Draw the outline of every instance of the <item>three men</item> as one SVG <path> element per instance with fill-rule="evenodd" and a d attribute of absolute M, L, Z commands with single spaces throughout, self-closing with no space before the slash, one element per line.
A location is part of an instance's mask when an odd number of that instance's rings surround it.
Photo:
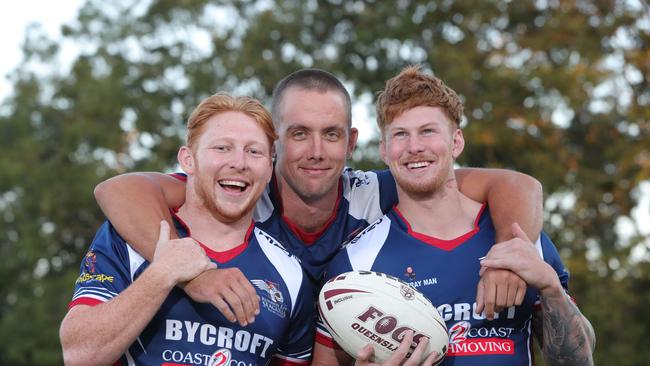
<path fill-rule="evenodd" d="M 595 340 L 593 329 L 566 293 L 568 276 L 554 246 L 544 233 L 534 246 L 517 224 L 511 228 L 515 239 L 495 245 L 494 225 L 487 204 L 475 201 L 460 192 L 454 177 L 453 164 L 464 148 L 463 135 L 459 127 L 464 107 L 459 97 L 439 79 L 422 73 L 417 67 L 410 67 L 386 83 L 377 101 L 378 122 L 381 132 L 380 153 L 396 180 L 399 203 L 383 217 L 365 230 L 330 262 L 325 271 L 327 279 L 351 270 L 369 270 L 386 273 L 399 278 L 422 291 L 438 308 L 450 331 L 450 346 L 442 365 L 527 365 L 532 363 L 530 338 L 535 334 L 548 365 L 568 364 L 590 365 Z M 489 268 L 502 268 L 511 270 L 525 280 L 529 287 L 525 292 L 522 304 L 500 313 L 492 320 L 477 312 L 474 303 L 474 290 L 482 272 Z M 320 325 L 313 361 L 318 365 L 346 364 L 352 358 L 336 347 L 324 326 Z M 387 364 L 401 364 L 404 353 L 396 354 Z M 373 349 L 369 345 L 359 356 L 367 362 Z M 426 362 L 430 365 L 436 357 L 427 357 Z"/>
<path fill-rule="evenodd" d="M 307 69 L 298 71 L 281 80 L 274 91 L 272 106 L 274 124 L 279 136 L 276 146 L 277 155 L 273 178 L 256 207 L 255 214 L 259 227 L 275 236 L 298 258 L 313 283 L 318 284 L 322 279 L 322 270 L 338 251 L 341 243 L 353 237 L 366 226 L 390 210 L 397 200 L 394 180 L 388 171 L 372 172 L 353 171 L 344 167 L 354 148 L 358 131 L 351 127 L 351 104 L 349 94 L 337 78 L 322 70 Z M 154 254 L 159 220 L 170 220 L 169 207 L 176 207 L 184 202 L 184 187 L 179 181 L 166 175 L 153 173 L 136 173 L 116 177 L 97 186 L 96 195 L 101 207 L 123 237 L 147 259 Z M 538 182 L 527 176 L 515 172 L 478 169 L 463 169 L 456 172 L 461 191 L 474 199 L 490 203 L 498 233 L 497 239 L 502 241 L 510 238 L 510 224 L 519 221 L 530 237 L 537 237 L 541 228 L 541 189 Z M 197 301 L 212 303 L 231 320 L 246 324 L 254 320 L 255 313 L 259 308 L 254 290 L 246 278 L 233 269 L 207 271 L 185 286 L 185 291 Z M 477 311 L 485 310 L 489 317 L 502 308 L 514 305 L 519 299 L 512 294 L 523 291 L 523 282 L 509 271 L 488 270 L 478 286 Z"/>
<path fill-rule="evenodd" d="M 179 149 L 178 160 L 187 175 L 184 203 L 173 213 L 174 232 L 185 239 L 170 240 L 170 230 L 167 222 L 161 221 L 155 253 L 150 263 L 138 254 L 118 233 L 110 222 L 105 223 L 98 232 L 82 265 L 74 296 L 60 330 L 65 363 L 71 365 L 112 364 L 118 360 L 130 365 L 190 364 L 209 365 L 238 363 L 247 364 L 268 364 L 272 358 L 280 359 L 283 364 L 307 364 L 311 354 L 314 321 L 312 289 L 298 262 L 272 237 L 254 225 L 252 218 L 255 204 L 271 178 L 273 145 L 276 135 L 268 111 L 254 99 L 218 93 L 204 100 L 189 117 L 187 144 Z M 245 326 L 231 323 L 211 305 L 192 301 L 177 285 L 192 279 L 203 272 L 218 267 L 238 269 L 255 287 L 260 300 L 259 321 Z"/>

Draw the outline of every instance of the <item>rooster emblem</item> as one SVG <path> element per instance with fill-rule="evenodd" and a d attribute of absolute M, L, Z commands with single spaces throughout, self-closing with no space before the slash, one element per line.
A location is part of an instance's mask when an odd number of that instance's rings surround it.
<path fill-rule="evenodd" d="M 250 280 L 254 285 L 261 290 L 269 294 L 269 296 L 273 302 L 279 303 L 283 303 L 283 296 L 281 292 L 278 288 L 278 284 L 272 282 L 267 280 Z"/>

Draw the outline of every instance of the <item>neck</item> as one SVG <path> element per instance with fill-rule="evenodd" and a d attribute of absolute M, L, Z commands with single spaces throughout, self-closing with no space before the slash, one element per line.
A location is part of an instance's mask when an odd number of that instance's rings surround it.
<path fill-rule="evenodd" d="M 397 207 L 411 226 L 413 231 L 444 240 L 454 239 L 473 229 L 476 217 L 481 207 L 481 203 L 472 200 L 459 191 L 455 179 L 447 182 L 434 192 L 419 194 L 404 191 L 398 186 L 398 193 L 399 203 Z"/>
<path fill-rule="evenodd" d="M 283 215 L 287 218 L 302 230 L 308 233 L 312 233 L 317 232 L 323 228 L 333 214 L 338 198 L 339 185 L 338 184 L 331 190 L 324 195 L 317 197 L 303 197 L 293 190 L 280 174 L 276 170 L 276 180 L 283 211 Z"/>
<path fill-rule="evenodd" d="M 188 227 L 192 238 L 200 242 L 212 250 L 219 252 L 225 251 L 236 247 L 245 241 L 245 237 L 252 220 L 252 212 L 246 214 L 242 217 L 234 221 L 221 220 L 217 218 L 210 212 L 197 200 L 187 195 L 186 201 L 179 209 L 177 214 L 185 223 Z"/>

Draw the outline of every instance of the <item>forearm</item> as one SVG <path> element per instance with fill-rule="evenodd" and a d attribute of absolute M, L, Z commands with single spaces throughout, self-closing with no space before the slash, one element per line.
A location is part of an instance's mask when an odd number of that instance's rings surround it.
<path fill-rule="evenodd" d="M 175 182 L 175 179 L 160 173 L 130 173 L 114 177 L 99 184 L 95 189 L 95 197 L 100 207 L 122 237 L 144 257 L 148 260 L 152 259 L 158 235 L 159 222 L 166 219 L 173 228 L 171 215 L 168 207 L 179 207 L 184 201 L 184 189 L 181 182 Z M 170 189 L 161 183 L 168 181 L 167 186 L 172 187 L 177 184 L 181 189 Z M 172 230 L 171 236 L 176 238 L 176 232 Z"/>
<path fill-rule="evenodd" d="M 174 284 L 163 271 L 151 266 L 128 288 L 110 301 L 93 307 L 80 305 L 75 306 L 68 313 L 61 324 L 60 335 L 65 365 L 111 365 L 121 356 L 136 339 L 153 317 L 171 290 Z"/>
<path fill-rule="evenodd" d="M 595 345 L 595 337 L 593 329 L 590 323 L 582 314 L 574 303 L 561 290 L 550 296 L 541 295 L 541 309 L 537 315 L 537 325 L 541 331 L 536 333 L 541 346 L 543 356 L 547 365 L 593 365 L 592 355 Z"/>
<path fill-rule="evenodd" d="M 543 194 L 541 184 L 534 178 L 518 172 L 508 170 L 494 169 L 465 168 L 456 170 L 456 175 L 461 192 L 474 200 L 481 202 L 487 201 L 489 205 L 492 219 L 496 232 L 496 241 L 501 242 L 512 238 L 512 223 L 518 223 L 531 241 L 535 241 L 540 234 L 542 226 Z"/>

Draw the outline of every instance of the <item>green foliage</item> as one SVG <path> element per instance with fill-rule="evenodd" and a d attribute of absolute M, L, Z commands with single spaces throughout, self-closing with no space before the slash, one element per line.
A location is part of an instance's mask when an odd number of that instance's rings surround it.
<path fill-rule="evenodd" d="M 630 256 L 632 248 L 648 247 L 648 239 L 637 232 L 624 238 L 615 230 L 617 219 L 628 216 L 638 201 L 638 184 L 650 178 L 649 128 L 650 20 L 646 9 L 632 1 L 557 0 L 344 1 L 177 1 L 153 0 L 147 3 L 126 1 L 109 2 L 89 1 L 79 12 L 77 20 L 63 28 L 64 40 L 81 50 L 69 69 L 58 66 L 57 56 L 64 43 L 51 41 L 36 28 L 30 29 L 24 45 L 25 61 L 13 74 L 14 92 L 0 107 L 0 254 L 0 365 L 61 364 L 57 330 L 69 300 L 79 261 L 102 218 L 91 194 L 96 182 L 129 170 L 163 170 L 173 165 L 185 118 L 200 99 L 221 89 L 266 100 L 278 78 L 301 67 L 319 67 L 332 71 L 353 86 L 355 95 L 374 94 L 386 80 L 408 64 L 419 63 L 439 76 L 466 99 L 466 150 L 460 162 L 464 165 L 513 168 L 531 174 L 542 182 L 549 197 L 546 208 L 547 227 L 572 271 L 573 293 L 598 332 L 597 363 L 640 365 L 649 356 L 642 337 L 650 324 L 643 307 L 648 299 L 648 259 Z M 374 141 L 355 152 L 353 165 L 364 169 L 381 168 Z M 37 66 L 50 66 L 45 74 Z"/>

